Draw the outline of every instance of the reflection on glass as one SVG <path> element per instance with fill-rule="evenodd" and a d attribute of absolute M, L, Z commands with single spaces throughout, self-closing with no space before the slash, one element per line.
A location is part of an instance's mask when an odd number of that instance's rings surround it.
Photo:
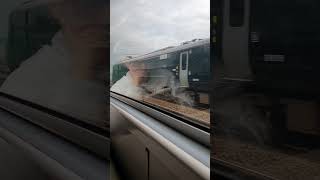
<path fill-rule="evenodd" d="M 153 104 L 161 108 L 184 116 L 206 125 L 209 123 L 209 114 L 205 106 L 208 106 L 208 95 L 206 94 L 208 90 L 208 82 L 210 75 L 210 66 L 209 39 L 203 39 L 191 41 L 175 47 L 164 48 L 147 54 L 134 57 L 128 56 L 119 63 L 113 66 L 113 83 L 111 91 L 142 101 Z M 198 108 L 200 103 L 204 104 L 202 109 Z M 203 96 L 200 102 L 200 92 Z"/>
<path fill-rule="evenodd" d="M 189 123 L 205 129 L 209 129 L 209 98 L 210 60 L 210 0 L 191 0 L 187 2 L 166 0 L 156 1 L 138 1 L 140 2 L 111 0 L 110 28 L 111 46 L 111 66 L 112 82 L 111 91 L 132 98 L 169 114 L 177 116 Z"/>
<path fill-rule="evenodd" d="M 17 97 L 87 122 L 100 127 L 106 128 L 106 102 L 105 94 L 107 71 L 106 65 L 109 57 L 107 53 L 108 43 L 108 35 L 107 28 L 108 24 L 107 11 L 107 2 L 100 0 L 89 1 L 75 0 L 68 1 L 54 1 L 39 3 L 39 1 L 29 1 L 20 5 L 13 10 L 8 18 L 9 22 L 8 32 L 7 61 L 10 68 L 11 72 L 0 88 L 1 92 Z"/>

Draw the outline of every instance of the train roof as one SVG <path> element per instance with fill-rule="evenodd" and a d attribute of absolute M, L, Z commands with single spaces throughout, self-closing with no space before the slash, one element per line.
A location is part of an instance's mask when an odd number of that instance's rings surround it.
<path fill-rule="evenodd" d="M 153 57 L 163 55 L 161 54 L 166 54 L 174 52 L 192 48 L 195 47 L 207 44 L 210 44 L 210 39 L 208 38 L 206 39 L 197 39 L 190 41 L 185 42 L 178 46 L 171 46 L 161 49 L 142 55 L 130 58 L 126 58 L 126 59 L 120 62 L 121 63 L 126 63 L 135 61 L 139 61 L 149 59 Z"/>

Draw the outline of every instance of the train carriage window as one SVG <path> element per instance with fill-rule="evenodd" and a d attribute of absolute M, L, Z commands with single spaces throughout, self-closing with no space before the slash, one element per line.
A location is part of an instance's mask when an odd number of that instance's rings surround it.
<path fill-rule="evenodd" d="M 182 64 L 181 70 L 186 70 L 187 64 L 187 56 L 189 55 L 185 54 L 182 54 L 182 61 L 181 66 Z"/>
<path fill-rule="evenodd" d="M 235 27 L 241 27 L 244 23 L 244 16 L 245 8 L 244 6 L 245 0 L 230 0 L 230 7 L 229 12 L 230 10 L 230 15 L 229 20 L 230 26 Z"/>
<path fill-rule="evenodd" d="M 174 2 L 169 0 L 138 3 L 126 1 L 117 2 L 114 0 L 111 1 L 111 9 L 116 9 L 111 14 L 111 45 L 113 45 L 111 53 L 111 60 L 113 67 L 121 64 L 128 69 L 121 77 L 113 78 L 115 82 L 111 88 L 111 92 L 114 92 L 147 104 L 154 108 L 175 116 L 189 123 L 205 129 L 209 127 L 209 118 L 208 87 L 210 72 L 199 73 L 197 69 L 201 70 L 201 66 L 205 66 L 209 67 L 209 62 L 204 57 L 210 57 L 210 51 L 202 51 L 195 66 L 199 66 L 199 68 L 190 68 L 188 62 L 195 48 L 210 44 L 209 38 L 210 34 L 210 21 L 209 0 L 193 0 L 186 2 Z M 192 11 L 175 11 L 177 6 L 182 9 L 189 9 Z M 131 11 L 126 11 L 129 6 Z M 167 13 L 162 13 L 164 8 Z M 145 17 L 145 13 L 150 15 Z M 196 31 L 193 27 L 198 27 Z M 159 19 L 167 19 L 164 21 Z M 143 21 L 143 26 L 140 22 Z M 118 74 L 114 72 L 111 74 Z"/>

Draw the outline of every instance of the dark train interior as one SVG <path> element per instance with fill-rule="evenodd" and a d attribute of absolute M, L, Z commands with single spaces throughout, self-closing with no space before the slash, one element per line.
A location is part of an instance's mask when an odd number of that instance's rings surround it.
<path fill-rule="evenodd" d="M 98 125 L 89 121 L 84 121 L 76 115 L 64 112 L 48 106 L 42 103 L 14 95 L 19 92 L 25 88 L 9 88 L 9 90 L 4 92 L 3 85 L 9 82 L 10 77 L 14 79 L 11 75 L 18 72 L 16 70 L 29 63 L 29 58 L 33 57 L 45 46 L 51 45 L 51 40 L 61 27 L 56 23 L 58 22 L 48 15 L 48 9 L 43 6 L 28 6 L 31 1 L 23 3 L 12 1 L 8 2 L 1 2 L 1 40 L 3 40 L 1 46 L 1 57 L 0 72 L 1 76 L 0 109 L 1 158 L 0 179 L 8 180 L 31 179 L 108 179 L 110 174 L 109 151 L 110 139 L 109 130 L 109 126 L 102 125 Z M 19 80 L 21 85 L 25 83 L 25 86 L 34 86 L 34 91 L 27 91 L 24 93 L 30 97 L 41 94 L 41 88 L 45 91 L 39 80 L 31 82 L 28 80 L 33 78 L 29 73 L 24 75 L 23 81 Z M 32 70 L 40 74 L 34 77 L 47 77 L 43 71 L 49 72 L 52 68 L 49 63 Z M 58 78 L 59 69 L 55 69 L 57 77 L 47 81 L 54 84 L 53 80 Z M 51 58 L 48 54 L 41 60 L 44 61 Z M 61 90 L 67 90 L 60 86 Z M 53 86 L 47 85 L 49 87 L 54 88 Z M 54 93 L 50 96 L 55 97 Z"/>

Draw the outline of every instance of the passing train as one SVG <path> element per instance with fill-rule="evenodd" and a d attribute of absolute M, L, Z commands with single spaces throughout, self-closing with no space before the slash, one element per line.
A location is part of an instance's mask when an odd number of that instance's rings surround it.
<path fill-rule="evenodd" d="M 126 67 L 125 63 L 134 63 L 136 62 L 143 63 L 147 72 L 145 76 L 156 78 L 163 78 L 164 70 L 166 70 L 165 76 L 169 76 L 169 74 L 172 74 L 176 86 L 179 86 L 176 88 L 181 88 L 189 90 L 194 93 L 198 96 L 205 96 L 209 90 L 210 70 L 210 39 L 196 39 L 189 41 L 185 42 L 178 46 L 164 48 L 144 55 L 128 58 L 120 63 L 113 66 L 112 79 L 113 84 L 126 74 L 128 70 Z M 173 87 L 169 85 L 168 85 L 167 87 Z M 164 78 L 163 81 L 167 81 Z"/>
<path fill-rule="evenodd" d="M 319 7 L 319 2 L 313 0 L 292 2 L 288 0 L 283 0 L 279 1 L 271 0 L 252 1 L 248 0 L 229 0 L 225 1 L 217 2 L 215 19 L 219 18 L 216 24 L 217 43 L 216 43 L 218 58 L 223 61 L 226 78 L 254 81 L 259 89 L 271 94 L 284 94 L 293 97 L 299 96 L 305 98 L 309 98 L 320 97 L 320 87 L 318 81 L 320 64 L 318 60 L 319 42 L 319 12 L 316 7 Z"/>
<path fill-rule="evenodd" d="M 238 92 L 226 94 L 225 88 L 221 93 L 215 93 L 215 99 L 224 99 L 218 96 L 233 97 L 233 104 L 238 103 L 240 96 L 236 97 L 235 93 L 242 94 L 242 106 L 246 105 L 256 112 L 256 119 L 251 122 L 243 120 L 235 121 L 233 125 L 243 129 L 247 128 L 247 134 L 258 134 L 265 130 L 273 142 L 277 141 L 286 142 L 296 134 L 320 137 L 318 114 L 320 91 L 319 79 L 320 75 L 319 51 L 320 38 L 320 18 L 318 9 L 320 2 L 313 0 L 292 2 L 288 0 L 262 0 L 258 1 L 250 0 L 225 0 L 215 2 L 214 17 L 214 36 L 215 62 L 219 71 L 219 82 L 215 81 L 213 90 L 217 92 L 222 83 L 232 86 L 237 85 Z M 214 101 L 214 105 L 217 109 L 227 102 Z M 262 130 L 258 128 L 262 124 L 269 129 Z M 233 118 L 241 117 L 241 114 L 235 114 Z M 243 107 L 236 112 L 244 111 Z"/>
<path fill-rule="evenodd" d="M 213 4 L 213 25 L 214 75 L 218 79 L 214 81 L 213 114 L 212 133 L 221 135 L 223 137 L 232 137 L 238 140 L 243 139 L 251 144 L 259 144 L 259 148 L 266 149 L 270 147 L 289 150 L 306 149 L 310 148 L 314 151 L 318 151 L 320 135 L 319 123 L 320 71 L 319 51 L 320 47 L 320 19 L 319 12 L 320 2 L 316 0 L 293 1 L 287 0 L 215 0 Z M 277 173 L 268 173 L 268 178 L 263 178 L 261 174 L 254 177 L 248 177 L 250 173 L 246 173 L 245 178 L 239 177 L 238 173 L 243 171 L 247 166 L 248 159 L 244 159 L 238 167 L 226 172 L 225 177 L 238 177 L 229 179 L 282 179 L 277 177 Z M 277 162 L 276 158 L 267 160 L 257 155 L 253 165 L 249 170 L 254 170 L 262 160 L 271 167 L 273 162 Z M 218 174 L 227 166 L 214 160 L 212 166 L 216 167 L 213 171 Z M 237 156 L 242 157 L 248 153 L 252 158 L 255 150 L 241 154 L 241 148 L 235 149 Z M 304 172 L 304 168 L 297 168 L 291 172 L 285 167 L 281 173 Z M 310 154 L 310 159 L 314 160 L 319 154 Z M 311 179 L 317 177 L 310 177 L 306 174 L 302 179 Z M 234 160 L 221 152 L 230 162 Z M 223 141 L 213 147 L 222 147 Z M 299 179 L 292 175 L 293 179 Z M 220 169 L 217 164 L 222 165 Z"/>
<path fill-rule="evenodd" d="M 214 70 L 215 77 L 219 76 L 219 81 L 215 81 L 214 88 L 216 92 L 221 85 L 221 82 L 232 86 L 241 84 L 240 92 L 245 92 L 246 96 L 255 98 L 250 100 L 250 107 L 253 107 L 265 114 L 272 114 L 264 119 L 262 124 L 271 124 L 271 133 L 274 138 L 278 140 L 286 134 L 293 132 L 297 133 L 310 134 L 319 136 L 320 132 L 316 127 L 319 121 L 316 116 L 307 120 L 303 121 L 296 117 L 306 117 L 312 114 L 317 114 L 318 102 L 320 95 L 320 86 L 319 82 L 320 72 L 320 65 L 318 52 L 320 48 L 320 26 L 319 24 L 320 18 L 318 9 L 320 2 L 313 0 L 292 2 L 288 0 L 263 0 L 259 1 L 247 0 L 226 0 L 224 1 L 215 1 L 214 18 L 214 40 L 213 47 L 215 50 L 214 62 L 216 67 L 219 71 Z M 221 94 L 228 92 L 224 90 L 220 93 L 215 93 L 215 98 L 218 99 Z M 303 114 L 306 110 L 310 114 Z M 253 128 L 255 132 L 259 128 Z M 257 121 L 248 124 L 258 123 Z"/>

